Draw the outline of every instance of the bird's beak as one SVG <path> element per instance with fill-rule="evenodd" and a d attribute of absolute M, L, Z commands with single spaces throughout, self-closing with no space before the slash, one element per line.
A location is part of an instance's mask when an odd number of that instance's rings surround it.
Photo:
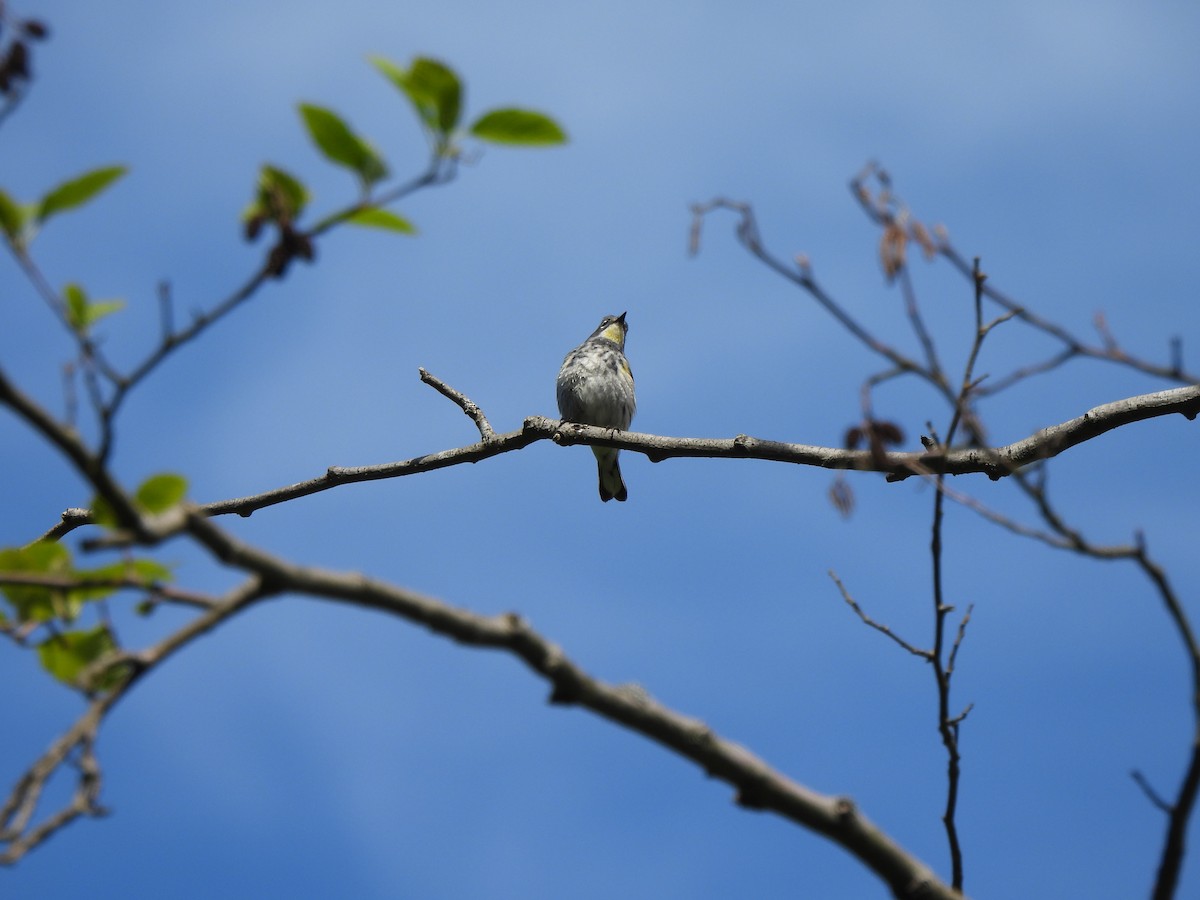
<path fill-rule="evenodd" d="M 625 318 L 627 314 L 627 311 L 622 313 L 617 317 L 617 321 L 623 325 L 627 323 L 625 323 Z"/>

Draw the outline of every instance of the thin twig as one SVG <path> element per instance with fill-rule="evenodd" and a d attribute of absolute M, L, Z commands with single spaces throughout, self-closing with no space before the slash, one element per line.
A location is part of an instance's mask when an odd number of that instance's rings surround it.
<path fill-rule="evenodd" d="M 948 678 L 954 673 L 956 665 L 957 655 L 965 637 L 966 630 L 972 615 L 974 608 L 974 604 L 970 604 L 960 623 L 948 657 L 946 669 Z M 959 718 L 965 717 L 965 711 Z"/>
<path fill-rule="evenodd" d="M 175 332 L 173 302 L 172 292 L 170 282 L 164 280 L 159 282 L 157 294 L 159 305 L 160 317 L 161 339 L 166 342 Z"/>
<path fill-rule="evenodd" d="M 91 523 L 92 515 L 90 510 L 82 508 L 69 508 L 60 515 L 60 522 L 53 526 L 31 543 L 42 541 L 58 540 L 78 527 Z"/>
<path fill-rule="evenodd" d="M 1143 773 L 1135 769 L 1130 774 L 1132 778 L 1153 805 L 1168 815 L 1172 815 L 1174 812 L 1173 806 L 1169 803 L 1158 794 L 1143 774 Z"/>
<path fill-rule="evenodd" d="M 917 647 L 899 636 L 886 625 L 878 622 L 869 617 L 853 598 L 835 572 L 831 570 L 827 573 L 837 586 L 844 600 L 865 624 L 888 637 L 909 653 L 928 661 L 932 658 L 931 652 Z"/>
<path fill-rule="evenodd" d="M 454 402 L 473 420 L 477 427 L 484 443 L 490 442 L 496 439 L 496 435 L 481 408 L 463 394 L 446 384 L 423 368 L 419 368 L 420 380 L 434 388 L 441 394 Z"/>

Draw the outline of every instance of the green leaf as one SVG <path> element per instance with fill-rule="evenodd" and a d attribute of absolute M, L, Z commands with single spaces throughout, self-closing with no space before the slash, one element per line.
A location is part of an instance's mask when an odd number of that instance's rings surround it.
<path fill-rule="evenodd" d="M 95 301 L 88 305 L 85 325 L 89 328 L 96 322 L 105 317 L 124 308 L 126 304 L 123 299 L 111 299 L 113 300 Z"/>
<path fill-rule="evenodd" d="M 70 686 L 76 686 L 80 675 L 93 663 L 117 649 L 117 645 L 106 625 L 100 625 L 92 629 L 61 632 L 48 638 L 38 646 L 38 653 L 42 666 L 58 680 Z M 95 690 L 103 690 L 113 687 L 124 674 L 119 667 L 105 672 L 97 684 L 83 686 Z"/>
<path fill-rule="evenodd" d="M 69 550 L 62 544 L 51 541 L 40 541 L 25 547 L 0 549 L 0 572 L 48 576 L 69 576 L 71 569 L 71 558 Z M 62 588 L 16 585 L 4 585 L 0 590 L 16 612 L 21 622 L 38 622 L 51 620 L 63 612 L 69 612 L 66 593 Z"/>
<path fill-rule="evenodd" d="M 187 484 L 186 479 L 176 474 L 162 473 L 149 478 L 139 487 L 134 496 L 134 504 L 145 513 L 155 514 L 164 512 L 180 502 L 186 494 Z M 114 528 L 120 524 L 115 510 L 105 498 L 98 494 L 93 496 L 91 503 L 92 523 L 103 527 Z"/>
<path fill-rule="evenodd" d="M 449 135 L 457 126 L 461 115 L 462 85 L 456 73 L 442 62 L 428 58 L 416 58 L 408 71 L 381 57 L 372 57 L 370 61 L 409 98 L 422 121 L 429 129 L 440 136 L 440 143 L 444 144 Z"/>
<path fill-rule="evenodd" d="M 371 208 L 358 211 L 346 217 L 344 221 L 350 224 L 366 227 L 388 230 L 404 234 L 415 235 L 418 231 L 408 220 L 388 210 L 379 208 Z"/>
<path fill-rule="evenodd" d="M 80 581 L 111 581 L 116 582 L 128 580 L 149 587 L 155 584 L 169 581 L 174 577 L 171 569 L 154 560 L 146 559 L 133 559 L 120 561 L 96 568 L 76 571 L 73 576 Z M 94 586 L 71 590 L 71 598 L 83 603 L 96 600 L 110 595 L 122 588 L 103 586 Z"/>
<path fill-rule="evenodd" d="M 170 581 L 175 577 L 171 567 L 150 559 L 134 559 L 121 563 L 125 568 L 125 574 L 129 577 L 137 577 L 148 586 L 152 584 Z"/>
<path fill-rule="evenodd" d="M 85 291 L 80 285 L 73 283 L 67 285 L 63 290 L 68 318 L 72 327 L 81 333 L 86 333 L 96 321 L 125 307 L 125 301 L 118 299 L 92 302 L 88 298 Z"/>
<path fill-rule="evenodd" d="M 309 190 L 299 179 L 284 170 L 265 163 L 260 170 L 255 199 L 243 214 L 244 221 L 260 214 L 275 221 L 293 221 L 299 217 L 310 198 Z"/>
<path fill-rule="evenodd" d="M 310 104 L 301 104 L 299 108 L 305 124 L 312 139 L 322 153 L 331 161 L 355 171 L 366 185 L 373 184 L 386 176 L 387 170 L 385 163 L 375 150 L 364 140 L 352 131 L 338 115 L 330 110 Z"/>
<path fill-rule="evenodd" d="M 0 188 L 0 228 L 12 242 L 19 243 L 26 224 L 26 215 L 20 204 L 15 201 L 4 191 Z"/>
<path fill-rule="evenodd" d="M 81 206 L 93 198 L 127 172 L 127 168 L 123 166 L 111 166 L 93 170 L 57 186 L 42 198 L 36 212 L 36 219 L 40 224 L 56 214 Z"/>
<path fill-rule="evenodd" d="M 475 121 L 470 130 L 471 134 L 481 139 L 503 144 L 533 146 L 544 146 L 562 144 L 567 140 L 566 134 L 552 118 L 537 112 L 513 108 L 491 110 Z"/>
<path fill-rule="evenodd" d="M 118 526 L 119 522 L 115 511 L 105 498 L 98 494 L 92 498 L 90 506 L 92 517 L 92 523 L 101 527 L 114 528 Z"/>
<path fill-rule="evenodd" d="M 182 476 L 171 473 L 162 473 L 150 477 L 138 488 L 134 499 L 138 506 L 146 512 L 153 514 L 162 513 L 180 503 L 187 492 L 187 480 Z"/>
<path fill-rule="evenodd" d="M 89 302 L 84 289 L 76 283 L 69 283 L 63 291 L 68 319 L 72 327 L 78 331 L 84 331 L 86 327 L 84 323 L 86 319 Z"/>
<path fill-rule="evenodd" d="M 372 56 L 367 59 L 386 77 L 398 88 L 412 99 L 407 83 L 408 77 L 407 71 L 386 58 L 378 56 Z"/>
<path fill-rule="evenodd" d="M 436 111 L 436 122 L 441 131 L 448 134 L 457 126 L 460 117 L 462 92 L 461 83 L 456 73 L 443 63 L 429 58 L 417 58 L 413 63 L 408 74 L 409 91 L 422 95 L 432 103 Z"/>

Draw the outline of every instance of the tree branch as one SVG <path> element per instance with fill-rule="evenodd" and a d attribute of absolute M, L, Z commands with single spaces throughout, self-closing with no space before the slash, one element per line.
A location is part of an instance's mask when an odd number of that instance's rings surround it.
<path fill-rule="evenodd" d="M 148 650 L 135 654 L 119 651 L 99 661 L 84 675 L 88 677 L 118 666 L 126 666 L 126 676 L 109 691 L 93 699 L 84 713 L 20 778 L 0 810 L 0 842 L 8 845 L 0 855 L 0 865 L 12 865 L 56 832 L 82 816 L 99 816 L 107 812 L 97 803 L 104 779 L 94 752 L 94 745 L 101 726 L 107 715 L 144 675 L 177 651 L 257 600 L 270 594 L 271 590 L 258 576 L 252 576 L 193 621 Z M 32 824 L 44 787 L 52 776 L 71 759 L 73 753 L 78 755 L 79 777 L 74 795 L 61 809 Z"/>
<path fill-rule="evenodd" d="M 475 422 L 484 444 L 495 439 L 495 433 L 480 407 L 464 395 L 443 382 L 423 368 L 419 368 L 420 380 L 434 388 L 441 394 L 454 402 Z"/>
<path fill-rule="evenodd" d="M 501 649 L 518 658 L 551 685 L 550 703 L 578 705 L 666 747 L 736 788 L 736 802 L 751 809 L 767 810 L 825 836 L 851 853 L 887 884 L 896 898 L 957 898 L 962 896 L 941 883 L 926 866 L 911 856 L 861 814 L 849 799 L 821 795 L 787 778 L 750 751 L 715 734 L 707 725 L 663 706 L 640 691 L 594 679 L 514 612 L 487 617 L 356 573 L 343 573 L 292 564 L 233 537 L 196 510 L 188 515 L 188 531 L 224 563 L 254 573 L 279 591 L 337 600 L 398 616 L 467 646 Z"/>
<path fill-rule="evenodd" d="M 1128 423 L 1178 413 L 1192 420 L 1200 410 L 1200 385 L 1136 396 L 1097 407 L 1075 419 L 1042 430 L 1020 441 L 993 449 L 968 449 L 878 454 L 871 450 L 849 450 L 767 440 L 741 435 L 732 439 L 678 438 L 600 428 L 536 416 L 528 417 L 520 431 L 507 432 L 477 443 L 391 463 L 354 467 L 330 467 L 323 476 L 254 495 L 201 505 L 200 510 L 211 516 L 235 513 L 246 517 L 259 509 L 347 484 L 405 476 L 465 463 L 474 463 L 548 439 L 563 446 L 582 445 L 614 447 L 645 454 L 653 463 L 673 458 L 733 458 L 781 462 L 837 470 L 873 471 L 886 474 L 892 482 L 922 474 L 985 474 L 996 480 L 1034 462 L 1057 455 L 1070 448 Z"/>
<path fill-rule="evenodd" d="M 885 635 L 907 652 L 918 657 L 927 662 L 932 660 L 932 652 L 917 647 L 899 636 L 887 625 L 876 621 L 867 615 L 853 598 L 838 576 L 831 570 L 828 574 L 838 588 L 844 600 L 858 616 L 863 623 Z"/>

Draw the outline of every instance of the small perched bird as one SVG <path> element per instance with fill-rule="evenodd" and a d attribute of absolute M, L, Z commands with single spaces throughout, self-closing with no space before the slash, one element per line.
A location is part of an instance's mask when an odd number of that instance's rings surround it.
<path fill-rule="evenodd" d="M 565 421 L 627 431 L 635 411 L 634 378 L 623 350 L 628 327 L 625 320 L 626 312 L 618 316 L 605 316 L 590 337 L 566 356 L 557 378 L 557 399 L 560 415 Z M 598 465 L 600 498 L 605 502 L 614 498 L 619 501 L 627 500 L 627 490 L 622 478 L 618 463 L 619 450 L 612 448 L 592 447 Z"/>

